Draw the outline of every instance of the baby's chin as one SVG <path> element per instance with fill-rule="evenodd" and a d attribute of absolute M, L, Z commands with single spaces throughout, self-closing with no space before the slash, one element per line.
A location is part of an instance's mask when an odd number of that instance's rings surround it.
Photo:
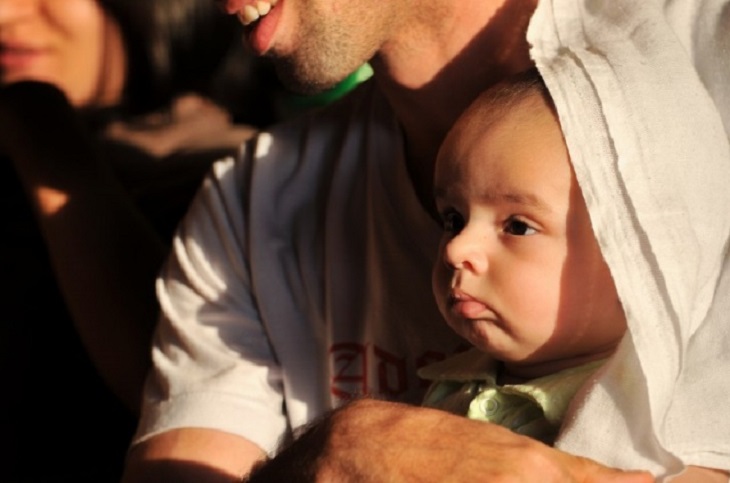
<path fill-rule="evenodd" d="M 552 361 L 545 361 L 537 354 L 533 348 L 523 347 L 516 343 L 510 343 L 510 339 L 504 340 L 499 340 L 500 338 L 494 335 L 490 337 L 478 336 L 472 334 L 465 338 L 474 348 L 488 355 L 493 359 L 499 362 L 504 369 L 508 369 L 521 379 L 530 379 L 551 373 Z"/>
<path fill-rule="evenodd" d="M 464 339 L 477 349 L 500 361 L 521 361 L 526 357 L 523 350 L 512 342 L 509 336 L 495 321 L 489 320 L 462 320 L 455 324 L 451 324 L 453 329 Z"/>

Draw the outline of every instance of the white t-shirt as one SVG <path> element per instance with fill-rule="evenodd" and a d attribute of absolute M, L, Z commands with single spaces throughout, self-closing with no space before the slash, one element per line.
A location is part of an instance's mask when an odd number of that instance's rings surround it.
<path fill-rule="evenodd" d="M 239 158 L 216 163 L 177 234 L 170 259 L 157 286 L 163 313 L 153 354 L 155 367 L 146 392 L 143 415 L 136 440 L 177 427 L 208 427 L 238 434 L 271 451 L 280 436 L 353 396 L 366 393 L 419 404 L 428 383 L 416 377 L 416 369 L 463 348 L 464 344 L 442 321 L 432 297 L 429 277 L 441 229 L 419 204 L 406 171 L 401 131 L 386 101 L 371 81 L 341 102 L 303 119 L 279 126 L 245 146 Z"/>

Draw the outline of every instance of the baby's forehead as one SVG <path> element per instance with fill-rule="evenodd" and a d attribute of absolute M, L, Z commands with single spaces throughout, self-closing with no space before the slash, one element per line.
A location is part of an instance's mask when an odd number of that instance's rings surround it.
<path fill-rule="evenodd" d="M 569 156 L 558 121 L 550 105 L 538 92 L 534 90 L 502 102 L 493 98 L 480 99 L 464 115 L 454 127 L 442 146 L 436 162 L 435 183 L 441 184 L 472 179 L 484 184 L 484 188 L 502 180 L 527 184 L 556 182 L 562 186 L 571 178 L 572 172 Z"/>
<path fill-rule="evenodd" d="M 538 92 L 526 93 L 520 97 L 504 100 L 496 98 L 479 98 L 464 112 L 451 129 L 443 144 L 440 156 L 468 150 L 472 144 L 478 144 L 478 140 L 505 130 L 520 130 L 528 134 L 531 127 L 544 124 L 546 113 L 553 117 L 550 107 L 541 98 Z"/>

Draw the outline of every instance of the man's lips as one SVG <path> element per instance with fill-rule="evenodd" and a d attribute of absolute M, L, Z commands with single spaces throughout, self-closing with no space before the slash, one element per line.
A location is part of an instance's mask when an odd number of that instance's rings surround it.
<path fill-rule="evenodd" d="M 284 0 L 271 0 L 267 1 L 259 0 L 256 4 L 255 8 L 249 4 L 245 5 L 243 10 L 237 12 L 239 19 L 244 26 L 245 30 L 245 37 L 248 44 L 257 55 L 264 55 L 273 47 L 274 39 L 282 14 L 284 6 Z"/>
<path fill-rule="evenodd" d="M 246 3 L 252 4 L 250 0 L 233 0 L 217 0 L 218 5 L 228 14 L 234 14 L 243 9 Z"/>
<path fill-rule="evenodd" d="M 241 22 L 245 26 L 247 26 L 267 15 L 278 2 L 278 0 L 257 0 L 254 4 L 244 5 L 242 9 L 238 11 L 238 16 Z"/>
<path fill-rule="evenodd" d="M 278 2 L 278 0 L 218 0 L 219 6 L 227 13 L 233 15 L 237 15 L 239 19 L 244 26 L 248 26 L 262 17 L 266 16 Z"/>

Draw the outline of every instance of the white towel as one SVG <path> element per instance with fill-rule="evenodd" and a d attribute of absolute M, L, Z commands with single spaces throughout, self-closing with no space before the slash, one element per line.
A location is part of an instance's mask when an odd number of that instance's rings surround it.
<path fill-rule="evenodd" d="M 528 33 L 533 57 L 554 98 L 577 177 L 587 203 L 596 235 L 610 268 L 628 319 L 629 330 L 617 353 L 575 400 L 557 447 L 618 467 L 648 469 L 661 478 L 678 473 L 687 463 L 730 470 L 730 259 L 727 254 L 730 222 L 730 0 L 540 0 Z"/>

